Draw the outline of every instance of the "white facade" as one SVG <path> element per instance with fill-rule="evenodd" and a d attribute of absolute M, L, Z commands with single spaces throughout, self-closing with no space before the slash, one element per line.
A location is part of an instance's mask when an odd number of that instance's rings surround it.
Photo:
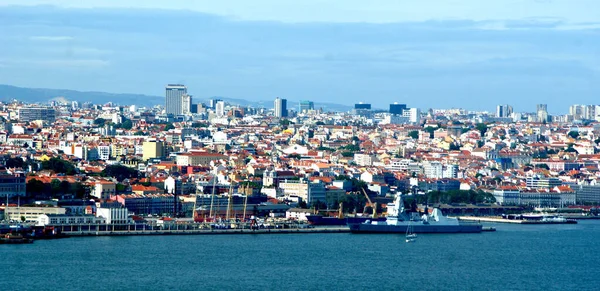
<path fill-rule="evenodd" d="M 403 116 L 408 118 L 408 121 L 411 123 L 416 123 L 414 124 L 420 123 L 420 117 L 421 113 L 419 109 L 417 108 L 410 108 L 403 111 Z"/>
<path fill-rule="evenodd" d="M 100 217 L 96 217 L 93 215 L 75 215 L 43 214 L 38 217 L 37 224 L 39 226 L 54 225 L 83 224 L 105 224 L 106 220 Z"/>
<path fill-rule="evenodd" d="M 423 167 L 425 176 L 428 178 L 438 179 L 443 178 L 443 165 L 439 162 L 427 162 L 429 163 L 424 163 Z"/>
<path fill-rule="evenodd" d="M 216 116 L 220 118 L 221 117 L 225 116 L 225 102 L 223 101 L 217 101 L 215 107 L 215 112 Z"/>
<path fill-rule="evenodd" d="M 356 153 L 355 155 L 354 153 L 354 161 L 357 165 L 362 166 L 372 166 L 373 164 L 374 156 L 372 155 L 364 154 L 360 154 Z"/>
<path fill-rule="evenodd" d="M 8 220 L 15 221 L 22 221 L 22 217 L 24 217 L 26 222 L 37 222 L 40 216 L 46 214 L 66 214 L 66 209 L 61 207 L 8 207 L 5 211 L 5 216 Z"/>
<path fill-rule="evenodd" d="M 98 158 L 105 161 L 109 160 L 111 155 L 111 147 L 107 145 L 102 145 L 97 147 L 98 153 Z"/>
<path fill-rule="evenodd" d="M 128 223 L 129 219 L 128 218 L 128 209 L 126 208 L 98 208 L 96 214 L 97 217 L 101 217 L 105 219 L 107 224 L 124 224 Z"/>
<path fill-rule="evenodd" d="M 323 183 L 319 181 L 310 183 L 306 181 L 302 180 L 288 180 L 279 183 L 279 187 L 282 191 L 284 197 L 289 200 L 294 200 L 293 197 L 297 197 L 308 203 L 317 202 L 315 201 L 326 202 L 326 189 Z M 310 185 L 310 188 L 307 186 Z"/>

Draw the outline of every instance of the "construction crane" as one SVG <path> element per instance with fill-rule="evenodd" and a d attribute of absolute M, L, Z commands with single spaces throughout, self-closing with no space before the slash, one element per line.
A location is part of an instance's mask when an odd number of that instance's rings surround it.
<path fill-rule="evenodd" d="M 369 206 L 371 206 L 373 210 L 373 213 L 372 215 L 375 219 L 376 215 L 376 203 L 373 203 L 370 198 L 366 192 L 364 188 L 361 188 L 361 189 L 365 196 L 368 202 Z M 365 205 L 363 212 L 364 214 L 366 211 L 367 205 Z"/>

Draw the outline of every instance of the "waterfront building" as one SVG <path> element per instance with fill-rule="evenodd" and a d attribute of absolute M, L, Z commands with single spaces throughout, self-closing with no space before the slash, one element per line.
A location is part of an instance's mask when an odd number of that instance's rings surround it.
<path fill-rule="evenodd" d="M 175 205 L 174 195 L 168 194 L 149 194 L 145 195 L 131 194 L 125 194 L 123 195 L 119 195 L 113 196 L 117 202 L 121 203 L 128 210 L 138 215 L 171 215 L 174 213 Z"/>
<path fill-rule="evenodd" d="M 66 208 L 58 207 L 31 207 L 28 206 L 24 207 L 6 207 L 5 212 L 5 216 L 8 220 L 13 221 L 23 221 L 22 218 L 24 218 L 24 222 L 33 223 L 37 223 L 41 215 L 56 214 L 66 214 Z"/>
<path fill-rule="evenodd" d="M 105 220 L 105 223 L 110 224 L 125 224 L 129 222 L 128 212 L 128 208 L 98 208 L 96 211 L 96 216 Z"/>
<path fill-rule="evenodd" d="M 17 196 L 22 197 L 26 197 L 26 178 L 24 173 L 18 172 L 14 173 L 6 171 L 8 172 L 0 173 L 0 197 L 8 198 L 17 197 Z"/>
<path fill-rule="evenodd" d="M 596 205 L 600 204 L 600 185 L 592 185 L 588 184 L 586 185 L 579 185 L 575 187 L 576 191 L 576 200 L 577 204 L 592 204 Z"/>
<path fill-rule="evenodd" d="M 93 215 L 82 215 L 60 214 L 43 214 L 38 217 L 36 225 L 41 226 L 45 226 L 49 225 L 54 226 L 66 225 L 81 224 L 106 224 L 106 219 L 102 217 L 97 217 Z"/>
<path fill-rule="evenodd" d="M 315 202 L 319 201 L 325 203 L 326 201 L 326 189 L 324 184 L 319 180 L 311 182 L 303 179 L 298 180 L 285 180 L 280 182 L 278 188 L 281 189 L 283 196 L 285 200 L 293 201 L 297 201 L 299 198 L 309 204 Z"/>

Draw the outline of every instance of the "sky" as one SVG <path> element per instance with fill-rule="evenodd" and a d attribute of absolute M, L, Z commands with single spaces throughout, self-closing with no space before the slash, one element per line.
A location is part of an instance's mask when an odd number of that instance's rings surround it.
<path fill-rule="evenodd" d="M 312 0 L 296 1 L 275 0 L 181 1 L 138 0 L 100 1 L 0 0 L 0 83 L 19 86 L 162 95 L 166 83 L 185 83 L 197 100 L 220 96 L 253 100 L 271 100 L 278 96 L 292 100 L 309 100 L 348 104 L 364 101 L 382 109 L 392 102 L 406 103 L 409 107 L 430 108 L 461 108 L 492 111 L 499 104 L 510 104 L 518 111 L 534 111 L 536 103 L 548 103 L 550 113 L 566 113 L 570 104 L 596 104 L 600 91 L 600 12 L 600 0 L 433 0 L 411 1 Z"/>

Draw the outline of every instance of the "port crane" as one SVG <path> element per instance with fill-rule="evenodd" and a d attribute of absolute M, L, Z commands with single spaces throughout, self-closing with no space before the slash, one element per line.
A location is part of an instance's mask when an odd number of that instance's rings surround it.
<path fill-rule="evenodd" d="M 376 216 L 376 211 L 377 207 L 376 203 L 373 203 L 370 198 L 366 192 L 364 188 L 361 188 L 362 191 L 366 198 L 368 202 L 368 205 L 372 207 L 373 211 L 372 215 L 374 219 Z M 365 205 L 365 207 L 363 211 L 363 213 L 365 213 L 367 208 L 367 205 Z"/>

